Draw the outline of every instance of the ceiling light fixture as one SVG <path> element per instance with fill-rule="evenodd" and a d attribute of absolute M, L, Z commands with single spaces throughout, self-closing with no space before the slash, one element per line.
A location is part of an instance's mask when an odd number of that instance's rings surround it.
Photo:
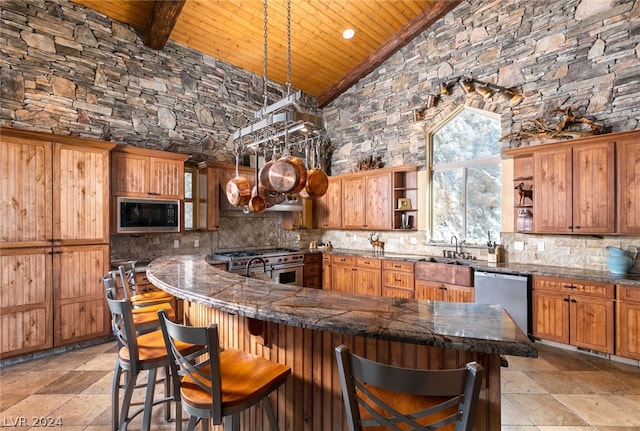
<path fill-rule="evenodd" d="M 353 29 L 349 28 L 343 31 L 342 35 L 344 39 L 348 40 L 354 37 L 355 33 L 355 32 Z"/>
<path fill-rule="evenodd" d="M 465 94 L 469 95 L 478 94 L 485 100 L 491 100 L 493 96 L 497 93 L 503 96 L 504 100 L 512 107 L 519 105 L 523 99 L 522 94 L 513 89 L 463 76 L 458 76 L 451 79 L 443 81 L 439 84 L 440 93 L 439 97 L 428 93 L 423 106 L 413 107 L 415 121 L 423 121 L 426 117 L 426 111 L 435 105 L 438 99 L 452 94 L 454 85 L 457 83 Z"/>

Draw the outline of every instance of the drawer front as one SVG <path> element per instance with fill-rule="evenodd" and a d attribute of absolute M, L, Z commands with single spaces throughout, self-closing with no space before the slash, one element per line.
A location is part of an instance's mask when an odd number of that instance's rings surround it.
<path fill-rule="evenodd" d="M 322 256 L 322 261 L 328 263 L 330 263 L 332 259 L 332 254 L 328 253 L 323 253 Z"/>
<path fill-rule="evenodd" d="M 383 273 L 383 285 L 386 287 L 390 287 L 398 289 L 404 289 L 412 291 L 414 290 L 414 279 L 413 274 L 392 271 L 388 271 L 384 270 Z"/>
<path fill-rule="evenodd" d="M 310 277 L 315 277 L 320 275 L 321 271 L 321 265 L 319 264 L 305 264 L 303 272 L 304 272 L 304 276 L 305 278 Z"/>
<path fill-rule="evenodd" d="M 351 256 L 334 255 L 333 254 L 332 263 L 336 264 L 353 265 L 355 258 Z"/>
<path fill-rule="evenodd" d="M 414 297 L 414 292 L 409 290 L 401 289 L 397 289 L 393 288 L 383 287 L 382 290 L 382 296 L 386 297 L 405 298 L 413 299 Z"/>
<path fill-rule="evenodd" d="M 533 281 L 533 288 L 539 290 L 547 290 L 571 294 L 586 294 L 592 296 L 613 299 L 615 291 L 614 285 L 606 283 L 601 283 L 575 279 L 568 279 L 548 277 L 538 276 L 534 276 Z"/>
<path fill-rule="evenodd" d="M 640 286 L 629 286 L 617 285 L 617 298 L 620 300 L 632 302 L 636 302 L 640 303 Z"/>
<path fill-rule="evenodd" d="M 304 257 L 304 262 L 305 264 L 310 263 L 319 263 L 323 260 L 323 255 L 319 253 L 306 253 Z"/>
<path fill-rule="evenodd" d="M 412 262 L 393 261 L 389 260 L 383 260 L 383 269 L 388 270 L 397 271 L 414 272 L 414 263 Z"/>
<path fill-rule="evenodd" d="M 355 265 L 359 267 L 378 268 L 382 267 L 381 266 L 381 262 L 379 259 L 373 258 L 365 258 L 357 257 L 355 260 Z"/>

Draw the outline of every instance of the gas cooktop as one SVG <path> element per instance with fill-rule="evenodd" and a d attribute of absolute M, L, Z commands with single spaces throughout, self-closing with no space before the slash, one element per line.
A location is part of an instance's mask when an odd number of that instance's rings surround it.
<path fill-rule="evenodd" d="M 228 251 L 220 251 L 213 254 L 219 256 L 230 258 L 236 258 L 258 256 L 265 256 L 283 254 L 293 253 L 297 253 L 300 251 L 298 249 L 288 248 L 268 248 L 264 249 L 248 249 Z"/>

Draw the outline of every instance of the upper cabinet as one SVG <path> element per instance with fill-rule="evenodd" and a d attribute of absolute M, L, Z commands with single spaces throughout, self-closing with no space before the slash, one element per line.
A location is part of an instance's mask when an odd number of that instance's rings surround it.
<path fill-rule="evenodd" d="M 131 146 L 120 146 L 113 150 L 112 159 L 112 196 L 119 196 L 177 199 L 184 199 L 184 162 L 188 159 L 189 155 L 139 148 Z"/>
<path fill-rule="evenodd" d="M 596 136 L 568 141 L 507 150 L 504 154 L 514 158 L 514 187 L 523 182 L 525 189 L 533 191 L 532 202 L 533 222 L 530 229 L 523 229 L 523 221 L 518 216 L 523 209 L 528 211 L 527 205 L 531 205 L 526 197 L 522 202 L 517 197 L 514 207 L 516 211 L 516 231 L 542 233 L 599 234 L 629 234 L 640 233 L 640 222 L 636 222 L 640 214 L 640 188 L 638 180 L 640 173 L 640 145 L 640 131 L 635 131 Z M 533 169 L 528 163 L 533 160 Z M 534 172 L 531 178 L 528 172 Z"/>
<path fill-rule="evenodd" d="M 338 176 L 328 176 L 329 182 L 327 192 L 323 196 L 313 200 L 314 222 L 314 227 L 324 229 L 340 229 L 342 226 L 342 179 Z"/>
<path fill-rule="evenodd" d="M 622 234 L 640 234 L 640 132 L 634 135 L 625 136 L 616 140 L 617 170 L 617 204 L 618 212 L 617 216 L 618 226 L 618 232 Z"/>
<path fill-rule="evenodd" d="M 365 230 L 390 230 L 411 228 L 415 229 L 415 221 L 417 198 L 416 167 L 402 166 L 341 175 L 342 187 L 342 229 Z"/>

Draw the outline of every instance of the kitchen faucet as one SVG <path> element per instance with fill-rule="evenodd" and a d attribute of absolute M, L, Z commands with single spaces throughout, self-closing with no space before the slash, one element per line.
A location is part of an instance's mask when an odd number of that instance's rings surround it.
<path fill-rule="evenodd" d="M 263 266 L 263 272 L 266 273 L 266 261 L 261 257 L 253 257 L 247 262 L 246 267 L 246 277 L 248 277 L 250 276 L 249 269 L 250 271 L 250 266 L 252 262 L 257 260 L 258 261 L 262 262 Z"/>
<path fill-rule="evenodd" d="M 453 244 L 455 243 L 455 249 L 454 256 L 452 257 L 456 258 L 457 257 L 459 253 L 458 252 L 458 240 L 456 236 L 454 234 L 451 238 L 450 243 Z"/>

